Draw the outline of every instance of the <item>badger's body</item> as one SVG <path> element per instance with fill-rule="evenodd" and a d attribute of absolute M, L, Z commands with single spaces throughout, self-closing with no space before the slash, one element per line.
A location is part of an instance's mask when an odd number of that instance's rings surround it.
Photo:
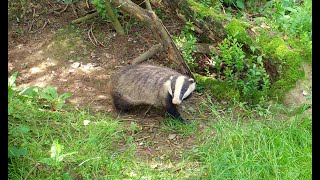
<path fill-rule="evenodd" d="M 180 104 L 183 100 L 189 96 L 195 88 L 195 83 L 193 79 L 183 75 L 171 69 L 147 64 L 135 64 L 126 66 L 111 76 L 111 93 L 113 100 L 114 106 L 119 110 L 127 111 L 134 106 L 139 105 L 152 105 L 158 107 L 165 107 L 167 112 L 174 117 L 179 119 L 180 121 L 184 121 L 177 110 L 176 105 Z"/>

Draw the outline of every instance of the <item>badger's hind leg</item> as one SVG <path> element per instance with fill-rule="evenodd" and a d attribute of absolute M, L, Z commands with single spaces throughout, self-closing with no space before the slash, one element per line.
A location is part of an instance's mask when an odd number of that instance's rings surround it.
<path fill-rule="evenodd" d="M 116 109 L 122 111 L 126 112 L 129 111 L 130 107 L 130 104 L 124 99 L 120 93 L 112 92 L 112 95 L 113 103 Z"/>

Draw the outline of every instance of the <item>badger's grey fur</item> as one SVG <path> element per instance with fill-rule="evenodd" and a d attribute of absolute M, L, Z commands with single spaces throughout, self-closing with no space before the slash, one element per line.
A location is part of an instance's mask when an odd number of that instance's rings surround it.
<path fill-rule="evenodd" d="M 171 69 L 147 64 L 135 64 L 126 66 L 111 76 L 111 93 L 114 105 L 116 109 L 125 111 L 129 110 L 132 106 L 141 105 L 152 105 L 158 107 L 165 107 L 168 114 L 178 119 L 182 122 L 184 122 L 175 105 L 181 104 L 182 100 L 188 98 L 195 89 L 195 83 L 194 79 L 185 76 Z"/>

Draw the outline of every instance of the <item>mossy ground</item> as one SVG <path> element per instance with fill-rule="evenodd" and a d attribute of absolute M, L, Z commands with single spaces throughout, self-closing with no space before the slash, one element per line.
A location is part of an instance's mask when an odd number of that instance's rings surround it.
<path fill-rule="evenodd" d="M 239 90 L 235 89 L 235 87 L 227 82 L 228 81 L 224 81 L 216 79 L 209 77 L 203 76 L 195 73 L 193 74 L 196 80 L 197 84 L 197 86 L 203 87 L 211 93 L 214 98 L 221 100 L 225 100 L 230 101 L 234 100 L 238 101 L 240 99 L 240 95 Z"/>
<path fill-rule="evenodd" d="M 233 18 L 227 24 L 225 27 L 227 34 L 233 36 L 235 39 L 236 37 L 238 41 L 244 44 L 249 46 L 252 45 L 252 41 L 250 36 L 247 33 L 247 28 L 251 28 L 251 25 L 248 24 L 243 21 Z"/>

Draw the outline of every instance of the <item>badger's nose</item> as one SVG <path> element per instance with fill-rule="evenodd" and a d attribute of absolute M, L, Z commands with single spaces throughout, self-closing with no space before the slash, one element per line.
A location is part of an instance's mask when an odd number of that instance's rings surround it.
<path fill-rule="evenodd" d="M 175 97 L 172 101 L 173 104 L 175 104 L 179 105 L 182 101 L 178 99 L 175 99 Z"/>

